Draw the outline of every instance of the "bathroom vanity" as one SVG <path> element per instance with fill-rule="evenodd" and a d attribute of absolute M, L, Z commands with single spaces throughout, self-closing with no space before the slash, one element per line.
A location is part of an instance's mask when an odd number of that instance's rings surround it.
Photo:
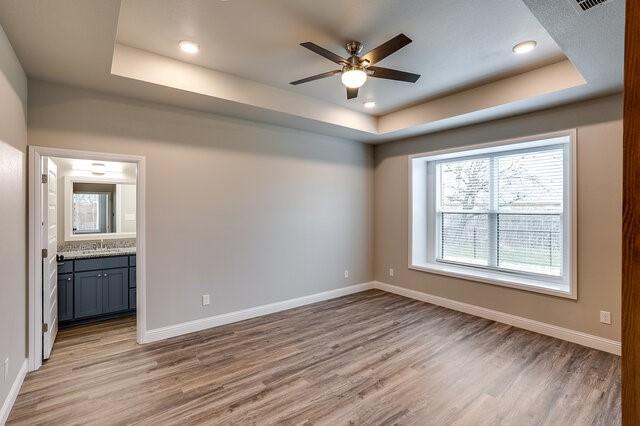
<path fill-rule="evenodd" d="M 136 311 L 136 254 L 129 254 L 124 250 L 107 253 L 61 253 L 58 263 L 58 319 L 60 326 L 68 325 L 81 322 L 88 322 L 123 315 L 130 315 Z"/>

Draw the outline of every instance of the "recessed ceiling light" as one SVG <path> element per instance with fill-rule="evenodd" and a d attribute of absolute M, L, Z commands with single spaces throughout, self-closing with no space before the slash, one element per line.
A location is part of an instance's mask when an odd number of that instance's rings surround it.
<path fill-rule="evenodd" d="M 370 109 L 375 107 L 376 106 L 376 102 L 372 101 L 368 101 L 364 103 L 364 107 Z"/>
<path fill-rule="evenodd" d="M 190 41 L 184 40 L 179 42 L 179 46 L 181 50 L 187 53 L 191 54 L 195 54 L 199 52 L 199 48 L 198 44 L 195 43 Z"/>
<path fill-rule="evenodd" d="M 537 44 L 537 42 L 533 40 L 523 42 L 519 43 L 513 47 L 513 52 L 516 54 L 524 54 L 530 52 L 536 48 Z"/>

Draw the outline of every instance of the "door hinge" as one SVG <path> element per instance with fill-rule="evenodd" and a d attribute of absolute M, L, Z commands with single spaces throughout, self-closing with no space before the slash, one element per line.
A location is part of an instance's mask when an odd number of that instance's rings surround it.
<path fill-rule="evenodd" d="M 41 180 L 43 184 L 49 183 L 48 182 L 48 176 L 46 174 L 42 174 L 41 176 Z"/>
<path fill-rule="evenodd" d="M 42 249 L 42 258 L 48 258 L 48 249 L 44 248 L 46 249 Z"/>
<path fill-rule="evenodd" d="M 43 333 L 45 333 L 49 331 L 49 327 L 47 323 L 43 323 L 42 329 L 43 331 Z"/>

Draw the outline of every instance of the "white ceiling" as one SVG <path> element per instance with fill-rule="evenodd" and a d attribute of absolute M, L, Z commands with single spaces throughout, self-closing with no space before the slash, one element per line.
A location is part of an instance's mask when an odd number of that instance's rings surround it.
<path fill-rule="evenodd" d="M 624 0 L 611 0 L 582 14 L 568 0 L 231 0 L 107 0 L 1 0 L 0 22 L 29 77 L 108 93 L 375 143 L 495 119 L 621 91 L 623 82 Z M 291 80 L 332 69 L 332 63 L 297 45 L 303 41 L 313 41 L 340 54 L 343 41 L 353 39 L 364 41 L 369 49 L 404 31 L 414 42 L 379 64 L 423 74 L 418 85 L 373 79 L 367 82 L 358 101 L 347 102 L 339 82 L 331 79 L 293 88 L 287 84 Z M 534 37 L 541 45 L 529 56 L 515 56 L 510 52 L 514 42 Z M 178 40 L 185 38 L 197 40 L 203 49 L 197 57 L 186 57 L 176 49 Z M 374 112 L 362 110 L 361 102 L 372 96 L 379 105 Z"/>
<path fill-rule="evenodd" d="M 120 11 L 117 38 L 119 43 L 324 100 L 356 110 L 370 112 L 363 107 L 364 100 L 375 100 L 377 104 L 374 114 L 382 114 L 445 94 L 519 73 L 564 59 L 562 51 L 521 1 L 489 0 L 404 0 L 400 1 L 380 0 L 274 0 L 188 1 L 161 0 L 123 0 Z M 297 86 L 289 86 L 290 81 L 339 68 L 334 63 L 299 46 L 301 42 L 312 41 L 342 56 L 347 56 L 343 46 L 347 41 L 356 40 L 365 43 L 364 53 L 402 32 L 409 36 L 414 42 L 382 61 L 380 66 L 422 74 L 422 78 L 415 84 L 370 78 L 361 90 L 359 99 L 348 100 L 338 76 Z M 538 48 L 529 55 L 513 55 L 512 46 L 524 40 L 537 40 Z M 196 56 L 180 52 L 178 42 L 185 39 L 197 42 L 202 49 Z"/>

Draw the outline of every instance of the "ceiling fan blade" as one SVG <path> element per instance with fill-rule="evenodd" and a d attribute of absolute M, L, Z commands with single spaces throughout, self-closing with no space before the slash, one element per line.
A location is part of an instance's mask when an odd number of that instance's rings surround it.
<path fill-rule="evenodd" d="M 399 35 L 386 42 L 370 51 L 364 55 L 361 59 L 368 60 L 371 65 L 375 64 L 383 59 L 399 50 L 413 41 L 403 34 L 399 34 Z"/>
<path fill-rule="evenodd" d="M 300 45 L 340 65 L 346 65 L 347 63 L 346 59 L 330 51 L 311 42 L 305 42 Z"/>
<path fill-rule="evenodd" d="M 420 75 L 397 70 L 372 66 L 371 66 L 366 69 L 374 72 L 370 75 L 373 77 L 401 81 L 414 83 L 421 77 Z"/>
<path fill-rule="evenodd" d="M 339 74 L 343 71 L 339 70 L 333 70 L 335 71 L 331 71 L 316 75 L 312 76 L 302 79 L 294 81 L 289 84 L 293 85 L 297 85 L 308 82 L 324 78 L 333 76 L 334 75 Z"/>
<path fill-rule="evenodd" d="M 358 93 L 359 89 L 357 88 L 347 88 L 347 99 L 353 99 L 358 97 Z"/>

